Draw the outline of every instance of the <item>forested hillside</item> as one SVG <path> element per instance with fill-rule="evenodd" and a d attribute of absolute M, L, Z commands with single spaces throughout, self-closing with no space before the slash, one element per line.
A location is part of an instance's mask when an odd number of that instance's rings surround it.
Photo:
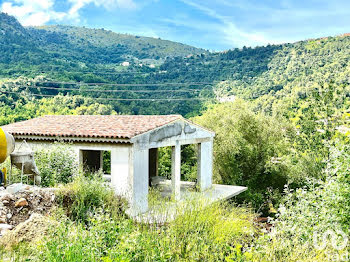
<path fill-rule="evenodd" d="M 196 115 L 209 103 L 237 95 L 247 100 L 254 100 L 256 110 L 262 110 L 270 114 L 277 111 L 288 111 L 286 104 L 297 104 L 305 97 L 305 93 L 312 87 L 326 83 L 332 83 L 338 88 L 342 88 L 344 97 L 350 96 L 347 86 L 350 80 L 349 48 L 350 36 L 341 36 L 302 41 L 292 44 L 274 45 L 252 48 L 235 49 L 224 52 L 210 53 L 204 50 L 177 43 L 151 38 L 119 34 L 102 29 L 93 29 L 65 26 L 48 26 L 37 28 L 24 28 L 12 17 L 1 13 L 0 20 L 2 33 L 0 40 L 2 54 L 0 58 L 0 76 L 6 81 L 13 81 L 3 86 L 3 91 L 12 92 L 6 94 L 7 98 L 27 95 L 26 99 L 50 97 L 60 93 L 64 95 L 78 95 L 95 98 L 96 102 L 111 106 L 116 112 L 138 114 L 179 113 L 185 115 Z"/>

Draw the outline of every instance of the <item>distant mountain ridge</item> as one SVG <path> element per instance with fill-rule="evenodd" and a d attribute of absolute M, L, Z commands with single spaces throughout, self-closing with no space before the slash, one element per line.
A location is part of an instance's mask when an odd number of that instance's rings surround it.
<path fill-rule="evenodd" d="M 34 30 L 43 30 L 49 33 L 56 33 L 68 37 L 73 42 L 77 44 L 87 43 L 94 46 L 105 47 L 111 47 L 117 45 L 123 45 L 129 48 L 142 49 L 149 48 L 148 52 L 153 56 L 167 57 L 168 56 L 185 56 L 191 54 L 207 53 L 207 51 L 203 49 L 194 47 L 184 44 L 158 38 L 131 35 L 127 34 L 116 33 L 112 31 L 103 29 L 95 29 L 83 27 L 56 25 L 50 26 L 34 27 Z"/>
<path fill-rule="evenodd" d="M 14 62 L 18 62 L 22 59 L 27 62 L 31 62 L 32 55 L 39 53 L 46 61 L 63 59 L 76 62 L 108 64 L 109 63 L 119 63 L 126 60 L 138 60 L 147 59 L 160 60 L 168 57 L 193 55 L 204 53 L 209 53 L 206 50 L 175 42 L 148 37 L 136 36 L 115 33 L 111 31 L 102 29 L 92 29 L 83 27 L 65 26 L 58 25 L 52 26 L 30 27 L 23 27 L 15 18 L 4 13 L 0 13 L 0 43 L 3 47 L 8 46 L 12 53 L 3 51 L 3 57 L 0 61 Z M 25 60 L 22 56 L 23 51 L 29 55 Z M 19 56 L 13 57 L 16 52 Z M 33 61 L 35 65 L 37 61 Z"/>
<path fill-rule="evenodd" d="M 116 112 L 138 114 L 159 114 L 176 113 L 192 115 L 198 113 L 208 102 L 214 102 L 216 97 L 220 101 L 231 101 L 235 96 L 255 101 L 258 109 L 271 114 L 276 108 L 291 104 L 298 104 L 300 100 L 304 99 L 310 87 L 331 83 L 341 90 L 350 86 L 350 36 L 346 34 L 340 36 L 312 39 L 285 44 L 238 48 L 221 52 L 212 52 L 165 40 L 114 33 L 103 29 L 93 29 L 69 26 L 50 26 L 23 28 L 15 18 L 0 13 L 0 78 L 15 79 L 22 76 L 28 79 L 47 79 L 49 83 L 36 82 L 37 89 L 21 86 L 14 90 L 35 94 L 35 99 L 40 98 L 39 94 L 51 97 L 60 94 L 82 95 L 94 99 L 98 98 L 100 102 L 113 107 Z M 110 92 L 110 88 L 119 89 L 121 83 L 128 92 Z M 346 97 L 350 97 L 349 87 L 342 91 Z M 95 92 L 83 92 L 84 89 L 94 89 Z M 100 85 L 90 85 L 96 83 Z"/>

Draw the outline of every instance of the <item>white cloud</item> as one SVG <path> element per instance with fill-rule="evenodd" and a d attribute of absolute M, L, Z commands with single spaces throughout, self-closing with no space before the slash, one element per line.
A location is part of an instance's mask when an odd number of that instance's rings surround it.
<path fill-rule="evenodd" d="M 80 15 L 79 14 L 80 9 L 87 5 L 92 4 L 98 7 L 102 7 L 108 10 L 115 9 L 115 8 L 126 9 L 132 9 L 136 8 L 136 4 L 131 0 L 68 0 L 68 2 L 72 4 L 72 5 L 68 12 L 68 15 L 72 18 L 79 20 Z"/>
<path fill-rule="evenodd" d="M 27 26 L 42 25 L 46 23 L 51 20 L 59 20 L 63 18 L 65 14 L 61 12 L 56 12 L 52 9 L 54 4 L 53 0 L 16 0 L 12 1 L 4 2 L 1 6 L 1 11 L 17 17 L 23 25 Z"/>
<path fill-rule="evenodd" d="M 1 7 L 1 11 L 9 14 L 14 16 L 25 26 L 36 26 L 43 25 L 51 21 L 60 22 L 65 20 L 79 22 L 80 20 L 80 16 L 79 11 L 87 5 L 91 4 L 97 7 L 102 7 L 108 10 L 111 10 L 115 8 L 128 9 L 132 9 L 136 8 L 136 4 L 131 0 L 67 0 L 71 5 L 69 9 L 65 12 L 58 12 L 54 10 L 54 0 L 9 0 L 2 3 Z"/>
<path fill-rule="evenodd" d="M 229 0 L 215 0 L 215 2 L 210 0 L 181 0 L 182 2 L 204 14 L 216 23 L 217 38 L 220 43 L 225 46 L 241 46 L 245 45 L 252 46 L 269 44 L 276 44 L 297 41 L 303 39 L 320 37 L 329 35 L 340 34 L 348 31 L 348 17 L 350 5 L 350 1 L 340 0 L 329 1 L 325 0 L 295 1 L 291 0 L 275 1 Z"/>
<path fill-rule="evenodd" d="M 264 34 L 257 32 L 252 31 L 248 32 L 242 30 L 231 20 L 234 20 L 230 17 L 218 14 L 214 9 L 207 7 L 203 5 L 190 0 L 180 0 L 184 3 L 195 8 L 208 16 L 213 18 L 219 21 L 221 23 L 215 29 L 223 35 L 221 41 L 227 44 L 234 46 L 241 46 L 248 45 L 246 46 L 264 45 L 270 43 L 275 43 L 278 41 L 266 38 Z"/>

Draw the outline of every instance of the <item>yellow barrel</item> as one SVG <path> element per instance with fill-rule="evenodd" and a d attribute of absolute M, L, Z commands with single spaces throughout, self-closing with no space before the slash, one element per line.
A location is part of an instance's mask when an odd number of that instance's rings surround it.
<path fill-rule="evenodd" d="M 12 152 L 14 151 L 15 147 L 15 141 L 12 135 L 9 134 L 2 129 L 0 127 L 0 163 L 3 163 Z"/>

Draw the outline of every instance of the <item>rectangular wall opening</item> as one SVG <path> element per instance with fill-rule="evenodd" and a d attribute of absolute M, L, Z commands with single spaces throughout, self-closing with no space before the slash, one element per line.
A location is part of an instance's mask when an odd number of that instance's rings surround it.
<path fill-rule="evenodd" d="M 102 167 L 102 151 L 98 150 L 81 150 L 82 160 L 83 167 L 85 172 L 95 172 L 99 171 Z"/>
<path fill-rule="evenodd" d="M 150 185 L 157 184 L 157 181 L 171 180 L 171 165 L 172 147 L 170 146 L 154 149 L 150 149 L 149 156 L 149 165 Z M 187 145 L 181 145 L 181 181 L 196 182 L 197 178 L 197 156 L 198 152 L 197 148 L 197 144 L 191 144 Z M 153 160 L 156 156 L 157 161 Z M 155 149 L 156 151 L 151 152 Z"/>
<path fill-rule="evenodd" d="M 198 152 L 197 148 L 197 144 L 191 144 L 187 145 L 181 145 L 181 181 L 185 181 L 196 182 L 197 174 L 197 156 Z M 158 172 L 157 170 L 158 175 L 167 179 L 171 179 L 171 146 L 167 147 L 163 147 L 158 149 Z"/>
<path fill-rule="evenodd" d="M 110 175 L 111 173 L 111 151 L 103 151 L 103 173 L 107 175 Z"/>
<path fill-rule="evenodd" d="M 111 174 L 111 152 L 109 151 L 95 150 L 81 150 L 81 153 L 83 168 L 85 172 L 94 173 L 99 171 L 102 170 L 104 174 Z"/>

